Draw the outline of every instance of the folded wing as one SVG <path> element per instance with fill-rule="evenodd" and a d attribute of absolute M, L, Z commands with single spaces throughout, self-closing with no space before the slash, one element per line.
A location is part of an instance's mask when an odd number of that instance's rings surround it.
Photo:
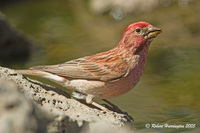
<path fill-rule="evenodd" d="M 82 79 L 93 80 L 110 81 L 117 80 L 121 78 L 126 76 L 129 72 L 128 65 L 126 62 L 121 59 L 117 58 L 118 59 L 113 59 L 113 61 L 103 62 L 98 61 L 90 60 L 86 58 L 80 58 L 78 59 L 72 60 L 64 63 L 62 64 L 55 65 L 37 66 L 30 68 L 31 69 L 35 69 L 44 71 L 48 72 L 64 77 L 74 79 Z"/>

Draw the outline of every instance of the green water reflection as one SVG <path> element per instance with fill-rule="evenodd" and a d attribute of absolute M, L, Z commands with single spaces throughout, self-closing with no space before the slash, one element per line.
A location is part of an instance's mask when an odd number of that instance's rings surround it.
<path fill-rule="evenodd" d="M 187 7 L 178 7 L 176 3 L 166 8 L 161 6 L 155 9 L 151 12 L 139 14 L 128 14 L 123 20 L 119 21 L 112 19 L 108 14 L 98 15 L 93 14 L 88 7 L 88 3 L 81 0 L 73 1 L 68 1 L 60 0 L 56 1 L 50 0 L 44 0 L 42 1 L 26 1 L 8 5 L 0 8 L 2 12 L 7 15 L 9 21 L 32 39 L 42 46 L 41 50 L 33 52 L 30 60 L 23 66 L 18 65 L 11 67 L 18 68 L 27 68 L 34 65 L 49 64 L 55 64 L 79 57 L 93 54 L 98 52 L 105 51 L 115 46 L 119 40 L 123 31 L 128 24 L 138 21 L 143 20 L 163 29 L 163 33 L 154 40 L 151 46 L 149 53 L 148 60 L 144 74 L 138 85 L 130 92 L 122 96 L 110 100 L 117 104 L 122 109 L 126 111 L 134 117 L 134 126 L 138 132 L 200 132 L 200 56 L 200 9 L 200 1 L 194 1 Z M 144 125 L 148 123 L 161 124 L 196 124 L 196 128 L 192 129 L 164 129 L 160 128 L 156 129 L 146 129 Z"/>

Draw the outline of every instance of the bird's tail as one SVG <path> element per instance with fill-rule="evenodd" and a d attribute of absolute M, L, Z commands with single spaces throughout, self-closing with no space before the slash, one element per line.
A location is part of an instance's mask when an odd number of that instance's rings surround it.
<path fill-rule="evenodd" d="M 15 70 L 19 73 L 25 75 L 30 75 L 44 78 L 50 80 L 59 84 L 64 85 L 68 80 L 64 77 L 58 76 L 58 75 L 43 71 L 39 70 L 33 70 L 30 69 L 26 70 Z"/>
<path fill-rule="evenodd" d="M 45 77 L 43 76 L 47 75 L 47 72 L 42 71 L 38 70 L 17 70 L 18 73 L 25 75 L 31 75 L 41 77 Z"/>

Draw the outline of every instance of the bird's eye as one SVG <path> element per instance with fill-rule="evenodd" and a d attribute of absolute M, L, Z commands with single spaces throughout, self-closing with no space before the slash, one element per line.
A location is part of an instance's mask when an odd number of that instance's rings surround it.
<path fill-rule="evenodd" d="M 142 30 L 140 28 L 136 28 L 135 32 L 136 31 L 138 33 Z"/>

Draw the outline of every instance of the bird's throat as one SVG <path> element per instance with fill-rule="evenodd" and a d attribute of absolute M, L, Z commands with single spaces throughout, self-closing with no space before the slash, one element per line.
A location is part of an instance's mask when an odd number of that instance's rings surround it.
<path fill-rule="evenodd" d="M 143 43 L 138 46 L 140 47 L 137 47 L 135 53 L 133 54 L 139 54 L 145 47 L 149 47 L 150 42 L 146 42 L 148 43 Z"/>

